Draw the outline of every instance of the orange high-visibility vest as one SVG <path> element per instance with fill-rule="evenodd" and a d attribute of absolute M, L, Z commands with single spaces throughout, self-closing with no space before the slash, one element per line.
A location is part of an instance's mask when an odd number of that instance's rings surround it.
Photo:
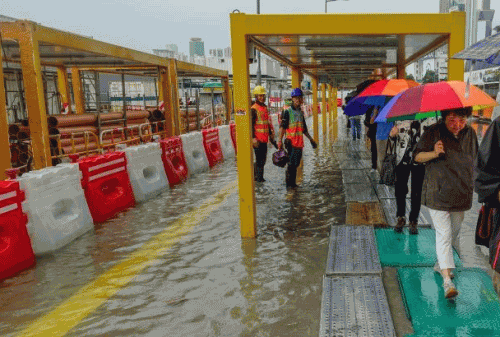
<path fill-rule="evenodd" d="M 294 113 L 292 112 L 292 108 L 288 109 L 289 120 L 289 124 L 286 130 L 286 138 L 291 140 L 292 146 L 298 148 L 304 148 L 303 133 L 304 130 L 303 125 L 303 118 L 300 116 L 298 120 L 295 120 Z"/>
<path fill-rule="evenodd" d="M 256 103 L 251 107 L 257 111 L 257 119 L 255 123 L 255 138 L 260 142 L 267 143 L 269 139 L 269 132 L 270 122 L 267 107 L 260 105 Z"/>

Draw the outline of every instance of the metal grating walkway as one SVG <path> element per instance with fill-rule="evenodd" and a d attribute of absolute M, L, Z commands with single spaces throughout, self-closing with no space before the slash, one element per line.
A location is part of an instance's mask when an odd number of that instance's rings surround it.
<path fill-rule="evenodd" d="M 362 170 L 370 167 L 371 165 L 370 161 L 365 159 L 348 159 L 350 160 L 345 160 L 340 162 L 339 166 L 341 170 Z"/>
<path fill-rule="evenodd" d="M 344 184 L 345 194 L 345 202 L 378 202 L 379 200 L 374 189 L 371 184 L 364 184 L 361 183 L 357 184 Z"/>
<path fill-rule="evenodd" d="M 396 213 L 397 208 L 396 203 L 396 199 L 381 199 L 380 202 L 384 212 L 386 218 L 389 226 L 395 227 L 397 222 Z M 428 209 L 424 206 L 422 206 L 419 215 L 418 221 L 418 225 L 424 227 L 430 227 L 433 223 Z M 406 213 L 408 219 L 409 212 L 411 208 L 411 200 L 407 198 L 406 201 Z"/>
<path fill-rule="evenodd" d="M 370 185 L 371 183 L 369 176 L 366 174 L 365 170 L 343 170 L 342 173 L 343 184 L 350 184 L 354 183 Z"/>
<path fill-rule="evenodd" d="M 395 336 L 395 332 L 393 323 L 382 281 L 381 276 L 352 276 L 350 277 L 324 277 L 323 282 L 323 290 L 322 305 L 319 336 L 324 337 L 350 336 L 369 337 L 388 337 Z"/>
<path fill-rule="evenodd" d="M 381 266 L 375 238 L 374 230 L 372 226 L 332 226 L 330 237 L 329 250 L 326 269 L 326 274 L 331 275 L 335 274 L 339 275 L 358 274 L 381 274 L 382 270 Z"/>

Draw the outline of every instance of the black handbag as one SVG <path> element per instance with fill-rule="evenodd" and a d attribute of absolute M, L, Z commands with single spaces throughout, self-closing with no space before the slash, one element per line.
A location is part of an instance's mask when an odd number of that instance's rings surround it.
<path fill-rule="evenodd" d="M 396 176 L 395 172 L 396 166 L 396 159 L 395 146 L 390 138 L 387 141 L 386 151 L 385 152 L 385 156 L 382 164 L 379 183 L 384 184 L 390 186 L 395 186 Z"/>
<path fill-rule="evenodd" d="M 491 232 L 489 242 L 489 261 L 491 266 L 496 272 L 500 273 L 500 214 L 499 209 L 495 208 L 490 214 L 491 226 Z"/>
<path fill-rule="evenodd" d="M 490 240 L 494 227 L 494 222 L 495 216 L 498 211 L 498 209 L 490 207 L 486 204 L 483 204 L 480 210 L 476 226 L 475 237 L 475 243 L 478 245 L 482 245 L 489 248 L 490 244 Z"/>

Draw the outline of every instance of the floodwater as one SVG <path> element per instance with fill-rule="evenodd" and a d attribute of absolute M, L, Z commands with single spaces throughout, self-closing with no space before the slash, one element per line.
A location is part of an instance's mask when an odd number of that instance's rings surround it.
<path fill-rule="evenodd" d="M 240 239 L 238 193 L 234 193 L 204 221 L 195 226 L 133 279 L 70 330 L 66 336 L 310 336 L 318 335 L 322 290 L 322 278 L 325 270 L 330 225 L 345 223 L 345 205 L 342 187 L 342 175 L 329 147 L 321 139 L 319 149 L 313 150 L 306 139 L 303 174 L 299 175 L 301 187 L 292 192 L 285 190 L 285 170 L 272 165 L 271 158 L 274 149 L 270 149 L 265 174 L 266 182 L 256 184 L 258 235 L 257 240 L 244 240 Z M 126 258 L 154 236 L 166 230 L 183 214 L 196 208 L 205 200 L 229 183 L 237 180 L 237 168 L 234 160 L 228 160 L 208 172 L 192 177 L 185 183 L 129 210 L 102 224 L 55 253 L 38 258 L 36 266 L 0 284 L 0 336 L 14 336 L 37 319 L 45 316 L 71 297 L 83 287 Z"/>

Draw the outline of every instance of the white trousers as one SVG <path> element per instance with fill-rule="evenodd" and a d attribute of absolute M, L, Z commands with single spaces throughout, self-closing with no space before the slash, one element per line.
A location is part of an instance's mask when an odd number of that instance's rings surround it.
<path fill-rule="evenodd" d="M 454 212 L 442 211 L 429 209 L 436 233 L 436 253 L 440 269 L 451 269 L 455 268 L 455 265 L 453 257 L 453 247 L 458 249 L 459 245 L 459 234 L 462 223 L 464 219 L 464 211 Z"/>

